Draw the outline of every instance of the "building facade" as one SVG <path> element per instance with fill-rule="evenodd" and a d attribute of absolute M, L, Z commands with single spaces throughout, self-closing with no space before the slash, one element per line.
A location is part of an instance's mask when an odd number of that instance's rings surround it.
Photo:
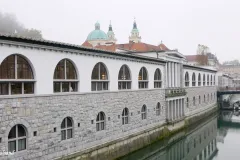
<path fill-rule="evenodd" d="M 0 40 L 0 102 L 0 150 L 15 153 L 11 155 L 4 155 L 0 159 L 54 159 L 61 158 L 75 154 L 91 153 L 102 148 L 106 145 L 114 144 L 159 128 L 163 127 L 167 124 L 180 122 L 195 115 L 207 112 L 216 107 L 216 85 L 215 81 L 216 71 L 184 64 L 186 60 L 182 54 L 176 51 L 135 52 L 131 54 L 119 53 L 48 41 L 40 41 L 18 37 L 5 36 L 1 35 Z M 118 152 L 110 158 L 116 158 L 124 153 Z"/>

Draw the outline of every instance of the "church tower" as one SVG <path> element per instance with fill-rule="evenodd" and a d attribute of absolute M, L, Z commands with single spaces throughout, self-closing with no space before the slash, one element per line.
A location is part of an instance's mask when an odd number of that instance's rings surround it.
<path fill-rule="evenodd" d="M 112 43 L 115 44 L 117 40 L 115 37 L 115 35 L 112 28 L 111 21 L 110 22 L 109 28 L 107 33 L 108 39 L 108 43 Z"/>
<path fill-rule="evenodd" d="M 137 43 L 141 42 L 141 37 L 139 36 L 139 32 L 137 26 L 136 21 L 134 18 L 133 28 L 131 32 L 131 36 L 129 36 L 129 42 L 132 42 Z"/>

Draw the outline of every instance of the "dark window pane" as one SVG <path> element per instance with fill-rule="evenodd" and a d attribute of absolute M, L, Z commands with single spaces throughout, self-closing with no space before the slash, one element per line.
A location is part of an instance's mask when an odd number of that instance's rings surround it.
<path fill-rule="evenodd" d="M 25 150 L 26 148 L 26 138 L 18 140 L 18 151 Z"/>
<path fill-rule="evenodd" d="M 61 60 L 57 65 L 54 72 L 54 79 L 65 79 L 65 73 L 64 66 L 65 60 Z"/>
<path fill-rule="evenodd" d="M 70 118 L 67 118 L 67 127 L 72 127 L 72 122 Z"/>
<path fill-rule="evenodd" d="M 16 152 L 16 141 L 12 141 L 8 142 L 8 151 L 11 152 Z"/>
<path fill-rule="evenodd" d="M 66 72 L 67 78 L 65 79 L 77 79 L 76 72 L 74 65 L 68 60 L 66 60 Z"/>
<path fill-rule="evenodd" d="M 61 133 L 61 140 L 65 140 L 66 138 L 66 130 L 62 130 Z"/>
<path fill-rule="evenodd" d="M 92 83 L 91 88 L 91 90 L 94 91 L 96 91 L 96 82 L 92 82 L 91 85 Z"/>
<path fill-rule="evenodd" d="M 33 79 L 33 75 L 32 70 L 30 66 L 27 61 L 23 58 L 19 56 L 17 56 L 17 78 L 20 79 Z"/>
<path fill-rule="evenodd" d="M 11 83 L 11 94 L 22 94 L 22 83 Z"/>
<path fill-rule="evenodd" d="M 73 92 L 77 92 L 78 90 L 78 83 L 76 82 L 71 82 L 71 86 L 70 91 Z"/>
<path fill-rule="evenodd" d="M 68 129 L 67 132 L 67 139 L 73 138 L 72 137 L 72 129 Z"/>
<path fill-rule="evenodd" d="M 54 92 L 60 92 L 60 82 L 54 82 Z"/>
<path fill-rule="evenodd" d="M 147 80 L 147 72 L 145 68 L 143 68 L 143 80 Z"/>
<path fill-rule="evenodd" d="M 103 82 L 103 90 L 108 90 L 108 82 Z"/>
<path fill-rule="evenodd" d="M 128 82 L 127 85 L 127 89 L 131 89 L 131 82 Z"/>
<path fill-rule="evenodd" d="M 18 125 L 18 137 L 21 137 L 26 136 L 26 133 L 24 128 L 22 127 L 24 126 Z"/>
<path fill-rule="evenodd" d="M 34 83 L 24 83 L 24 94 L 33 94 L 34 92 Z"/>
<path fill-rule="evenodd" d="M 97 80 L 99 80 L 99 73 L 100 75 L 99 70 L 99 63 L 95 65 L 93 70 L 92 73 L 92 79 Z"/>
<path fill-rule="evenodd" d="M 16 138 L 16 126 L 14 126 L 10 131 L 8 137 L 8 139 Z"/>
<path fill-rule="evenodd" d="M 107 80 L 108 79 L 107 72 L 105 67 L 101 62 L 100 64 L 100 79 L 103 80 Z"/>
<path fill-rule="evenodd" d="M 69 83 L 67 82 L 62 82 L 62 92 L 69 92 Z"/>
<path fill-rule="evenodd" d="M 65 123 L 66 119 L 64 119 L 61 124 L 61 128 L 64 129 L 62 128 L 66 128 L 66 124 Z"/>
<path fill-rule="evenodd" d="M 103 82 L 97 82 L 97 90 L 99 91 L 104 90 L 102 88 Z"/>
<path fill-rule="evenodd" d="M 0 79 L 15 79 L 15 55 L 12 55 L 10 56 L 5 59 L 4 60 L 1 64 L 0 67 Z"/>
<path fill-rule="evenodd" d="M 0 83 L 0 95 L 8 95 L 9 93 L 8 92 L 9 88 L 8 87 L 8 83 Z"/>

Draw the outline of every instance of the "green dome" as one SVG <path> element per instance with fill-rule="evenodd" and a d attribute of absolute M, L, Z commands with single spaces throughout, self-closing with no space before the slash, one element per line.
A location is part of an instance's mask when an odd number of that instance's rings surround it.
<path fill-rule="evenodd" d="M 100 30 L 100 24 L 97 22 L 95 25 L 95 30 L 94 30 L 91 32 L 89 34 L 87 38 L 87 40 L 107 40 L 107 35 L 104 31 Z"/>

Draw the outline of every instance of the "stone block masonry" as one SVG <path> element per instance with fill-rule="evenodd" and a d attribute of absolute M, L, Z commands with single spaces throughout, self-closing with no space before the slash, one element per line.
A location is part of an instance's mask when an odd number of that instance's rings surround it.
<path fill-rule="evenodd" d="M 14 97 L 0 98 L 0 111 L 1 115 L 0 128 L 0 136 L 3 140 L 0 144 L 0 150 L 8 151 L 8 136 L 9 132 L 13 126 L 20 124 L 25 127 L 27 134 L 27 149 L 22 151 L 17 152 L 13 155 L 8 157 L 1 157 L 1 159 L 5 159 L 9 158 L 14 159 L 53 159 L 62 157 L 111 142 L 121 139 L 121 137 L 131 136 L 138 132 L 144 131 L 154 127 L 163 125 L 165 122 L 165 89 L 155 89 L 153 90 L 147 90 L 112 92 L 101 92 L 81 94 L 79 93 L 69 94 L 62 94 L 38 96 L 26 96 L 28 95 Z M 65 140 L 61 140 L 61 123 L 66 116 L 72 118 L 73 124 L 73 138 Z M 100 131 L 96 131 L 96 119 L 99 112 L 104 112 L 105 116 L 105 130 Z M 124 108 L 128 108 L 129 112 L 129 124 L 122 125 L 122 113 Z M 147 109 L 147 118 L 142 120 L 141 111 L 143 105 L 146 105 Z M 156 115 L 156 106 L 159 101 L 161 105 L 160 115 Z"/>

